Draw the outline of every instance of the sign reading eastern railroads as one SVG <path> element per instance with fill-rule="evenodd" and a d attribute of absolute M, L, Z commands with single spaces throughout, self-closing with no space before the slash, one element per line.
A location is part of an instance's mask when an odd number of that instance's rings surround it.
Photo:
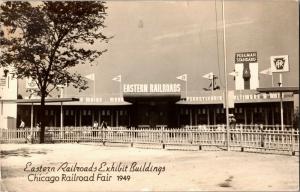
<path fill-rule="evenodd" d="M 123 87 L 123 92 L 126 93 L 175 93 L 180 92 L 180 84 L 124 84 Z"/>

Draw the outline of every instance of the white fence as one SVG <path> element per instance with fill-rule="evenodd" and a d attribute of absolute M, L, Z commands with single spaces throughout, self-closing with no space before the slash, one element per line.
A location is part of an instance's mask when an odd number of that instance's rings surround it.
<path fill-rule="evenodd" d="M 227 131 L 225 125 L 217 125 L 215 126 L 197 126 L 182 128 L 138 128 L 112 127 L 105 129 L 94 129 L 91 127 L 65 127 L 62 129 L 55 127 L 47 127 L 45 133 L 45 142 L 50 143 L 71 143 L 80 142 L 109 143 L 130 143 L 131 145 L 136 144 L 161 144 L 164 149 L 166 145 L 199 146 L 199 150 L 207 146 L 226 147 L 228 142 L 231 149 L 236 149 L 244 151 L 251 149 L 274 151 L 286 151 L 295 154 L 295 152 L 299 152 L 299 130 L 295 130 L 291 127 L 287 129 L 283 130 L 262 125 L 252 126 L 237 125 L 236 127 L 229 130 L 229 141 L 227 141 Z M 40 130 L 36 129 L 32 130 L 32 138 L 30 129 L 14 130 L 0 129 L 0 143 L 21 143 L 32 142 L 37 143 L 39 142 Z"/>

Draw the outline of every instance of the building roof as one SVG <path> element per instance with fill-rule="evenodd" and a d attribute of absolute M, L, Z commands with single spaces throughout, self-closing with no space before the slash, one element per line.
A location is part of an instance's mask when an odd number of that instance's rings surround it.
<path fill-rule="evenodd" d="M 272 92 L 291 92 L 297 94 L 299 93 L 299 87 L 268 87 L 266 88 L 257 88 L 256 90 L 259 92 L 263 92 L 267 93 Z"/>
<path fill-rule="evenodd" d="M 60 105 L 60 102 L 67 102 L 63 105 L 70 106 L 123 106 L 130 105 L 137 101 L 173 101 L 177 104 L 182 105 L 200 105 L 223 104 L 224 100 L 224 90 L 217 90 L 212 92 L 210 91 L 202 91 L 188 92 L 188 96 L 185 98 L 185 93 L 123 93 L 123 96 L 117 95 L 104 95 L 100 97 L 89 97 L 69 98 L 47 98 L 46 101 L 47 105 Z M 236 104 L 241 103 L 261 103 L 280 102 L 280 94 L 277 90 L 282 90 L 283 94 L 283 101 L 294 101 L 293 93 L 295 93 L 299 88 L 282 88 L 276 87 L 276 89 L 272 88 L 271 89 L 261 88 L 257 90 L 234 90 L 234 101 Z M 8 100 L 11 102 L 15 102 L 19 105 L 29 105 L 33 104 L 38 105 L 40 104 L 40 99 L 34 98 L 35 99 L 30 99 Z M 180 96 L 184 95 L 184 97 Z"/>
<path fill-rule="evenodd" d="M 77 98 L 46 98 L 45 101 L 47 103 L 54 103 L 69 102 L 79 101 L 79 99 Z M 18 99 L 14 101 L 16 101 L 16 103 L 40 103 L 41 101 L 41 99 Z"/>
<path fill-rule="evenodd" d="M 133 102 L 143 100 L 164 100 L 179 101 L 181 97 L 181 96 L 180 92 L 176 92 L 172 93 L 125 93 L 123 94 L 125 102 L 126 101 Z"/>

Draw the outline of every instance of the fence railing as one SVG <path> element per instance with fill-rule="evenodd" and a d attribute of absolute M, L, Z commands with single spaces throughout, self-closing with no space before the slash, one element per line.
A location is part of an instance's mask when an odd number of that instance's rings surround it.
<path fill-rule="evenodd" d="M 225 125 L 215 125 L 213 126 L 174 128 L 142 128 L 110 127 L 106 129 L 94 129 L 91 127 L 64 127 L 63 129 L 56 127 L 47 127 L 45 133 L 45 142 L 50 143 L 73 143 L 77 142 L 112 143 L 131 143 L 132 145 L 136 143 L 143 144 L 161 144 L 163 148 L 167 145 L 199 146 L 199 150 L 206 146 L 226 147 L 228 142 L 230 148 L 239 148 L 243 151 L 249 149 L 256 149 L 282 151 L 288 151 L 292 153 L 299 152 L 299 131 L 292 128 L 284 130 L 266 128 L 266 126 L 254 126 L 250 127 L 238 125 L 229 129 L 229 141 L 227 141 L 227 131 Z M 32 135 L 30 129 L 14 130 L 0 129 L 0 143 L 24 143 L 28 142 L 39 143 L 40 130 L 36 129 L 32 129 Z"/>

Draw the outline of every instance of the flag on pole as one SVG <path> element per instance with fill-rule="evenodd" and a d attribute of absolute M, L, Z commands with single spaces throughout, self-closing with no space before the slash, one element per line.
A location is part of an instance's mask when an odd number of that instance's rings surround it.
<path fill-rule="evenodd" d="M 183 75 L 176 77 L 178 79 L 183 81 L 187 81 L 187 74 L 183 74 Z"/>
<path fill-rule="evenodd" d="M 27 77 L 26 80 L 26 89 L 38 89 L 38 86 L 35 80 L 30 77 Z"/>
<path fill-rule="evenodd" d="M 84 77 L 86 78 L 93 81 L 95 80 L 95 74 L 93 73 L 91 74 L 89 74 Z"/>
<path fill-rule="evenodd" d="M 229 74 L 229 75 L 234 76 L 234 77 L 238 75 L 238 72 L 234 71 L 230 73 Z"/>
<path fill-rule="evenodd" d="M 114 81 L 121 82 L 121 75 L 119 75 L 117 76 L 112 79 Z"/>
<path fill-rule="evenodd" d="M 58 89 L 59 88 L 63 88 L 67 87 L 67 83 L 63 83 L 65 84 L 57 84 Z"/>
<path fill-rule="evenodd" d="M 211 72 L 209 73 L 204 75 L 201 77 L 206 78 L 212 80 L 214 76 L 213 72 Z"/>
<path fill-rule="evenodd" d="M 272 75 L 272 73 L 271 68 L 268 68 L 264 70 L 259 72 L 260 74 L 271 75 Z"/>

